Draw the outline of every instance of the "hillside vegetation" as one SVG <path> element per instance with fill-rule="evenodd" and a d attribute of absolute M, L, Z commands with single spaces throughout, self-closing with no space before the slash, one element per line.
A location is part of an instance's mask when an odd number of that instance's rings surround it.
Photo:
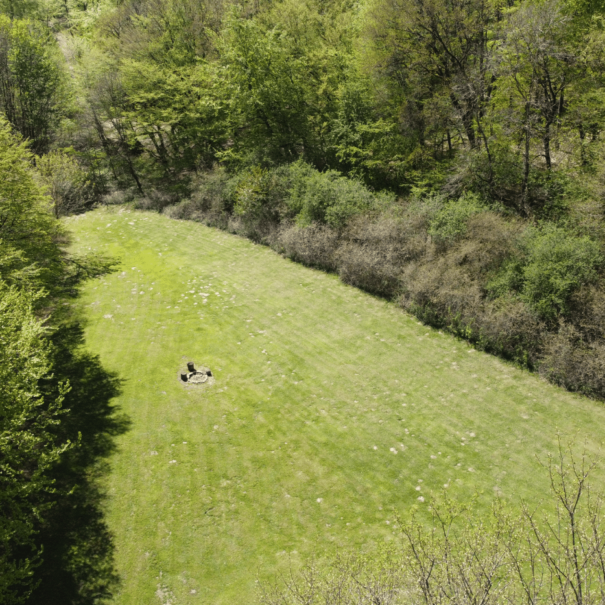
<path fill-rule="evenodd" d="M 255 565 L 266 575 L 280 567 L 275 552 L 306 556 L 332 542 L 370 545 L 389 535 L 394 520 L 368 513 L 431 503 L 409 477 L 470 492 L 480 490 L 477 519 L 482 519 L 493 494 L 522 495 L 531 503 L 547 492 L 547 477 L 536 478 L 531 455 L 553 451 L 557 430 L 587 438 L 587 450 L 598 453 L 605 379 L 605 4 L 599 0 L 0 0 L 0 602 L 93 605 L 117 599 L 125 602 L 191 600 L 205 587 L 209 599 L 228 600 L 251 589 Z M 605 539 L 580 572 L 576 546 L 562 558 L 576 576 L 563 592 L 501 599 L 587 604 L 605 583 L 581 576 L 605 558 Z M 206 389 L 213 412 L 172 381 L 184 356 L 216 366 L 217 389 Z M 198 443 L 189 467 L 168 449 Z M 134 421 L 132 430 L 112 402 L 124 387 L 121 403 Z M 501 546 L 507 542 L 471 531 L 474 541 Z M 124 449 L 108 475 L 117 438 Z M 154 481 L 152 466 L 171 474 Z M 118 575 L 110 526 L 116 531 Z M 84 286 L 88 307 L 76 302 Z"/>
<path fill-rule="evenodd" d="M 33 157 L 21 140 L 12 135 L 6 122 L 0 119 L 0 601 L 5 604 L 91 602 L 111 593 L 118 580 L 113 568 L 112 537 L 104 521 L 98 484 L 100 461 L 112 452 L 112 437 L 123 431 L 127 423 L 119 418 L 111 401 L 119 391 L 119 379 L 105 370 L 96 357 L 83 348 L 83 330 L 72 304 L 84 279 L 102 275 L 111 269 L 111 262 L 97 255 L 75 255 L 66 253 L 67 233 L 56 218 L 31 166 Z"/>
<path fill-rule="evenodd" d="M 185 0 L 62 2 L 34 0 L 7 4 L 0 31 L 3 47 L 1 107 L 15 129 L 29 139 L 40 160 L 40 174 L 53 200 L 57 216 L 80 211 L 99 203 L 125 202 L 222 227 L 270 245 L 294 259 L 339 273 L 344 281 L 397 301 L 424 321 L 468 339 L 477 346 L 539 371 L 555 383 L 600 398 L 604 398 L 603 173 L 601 130 L 605 121 L 603 5 L 575 0 L 497 2 L 490 0 L 367 0 L 360 2 Z"/>

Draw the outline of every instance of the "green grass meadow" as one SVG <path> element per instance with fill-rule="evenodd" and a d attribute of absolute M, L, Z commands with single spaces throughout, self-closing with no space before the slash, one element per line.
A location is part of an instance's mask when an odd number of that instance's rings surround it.
<path fill-rule="evenodd" d="M 602 404 L 568 393 L 452 337 L 422 325 L 393 305 L 338 282 L 339 278 L 292 263 L 267 248 L 196 223 L 170 220 L 158 214 L 110 208 L 67 219 L 74 250 L 119 256 L 123 265 L 116 273 L 88 283 L 80 300 L 86 320 L 87 346 L 124 379 L 123 393 L 116 402 L 133 423 L 129 432 L 119 437 L 107 479 L 107 519 L 116 539 L 118 569 L 124 582 L 114 602 L 121 605 L 241 604 L 254 602 L 255 581 L 306 558 L 311 553 L 348 545 L 360 548 L 396 538 L 396 516 L 408 514 L 412 506 L 425 507 L 442 488 L 465 500 L 480 491 L 479 505 L 484 512 L 494 495 L 538 503 L 549 487 L 537 461 L 555 449 L 557 429 L 570 437 L 579 433 L 590 452 L 599 453 L 605 432 L 605 413 Z M 188 359 L 211 368 L 217 381 L 211 386 L 185 387 L 178 381 L 179 370 Z"/>

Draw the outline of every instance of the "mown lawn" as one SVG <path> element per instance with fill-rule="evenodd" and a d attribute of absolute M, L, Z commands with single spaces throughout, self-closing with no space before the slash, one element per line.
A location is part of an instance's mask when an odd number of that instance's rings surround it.
<path fill-rule="evenodd" d="M 182 604 L 239 604 L 253 602 L 255 580 L 319 551 L 346 544 L 358 547 L 394 538 L 397 514 L 405 516 L 413 505 L 424 509 L 434 494 L 445 488 L 466 499 L 479 491 L 481 511 L 497 493 L 514 502 L 523 497 L 536 504 L 547 490 L 547 480 L 537 461 L 555 448 L 557 430 L 580 438 L 594 454 L 600 451 L 605 429 L 603 405 L 566 392 L 418 322 L 392 305 L 340 283 L 336 277 L 296 265 L 266 248 L 195 223 L 176 221 L 154 214 L 109 208 L 66 220 L 76 250 L 109 253 L 123 259 L 119 272 L 88 284 L 80 303 L 86 311 L 88 345 L 110 370 L 119 372 L 126 382 L 118 403 L 132 421 L 132 429 L 119 439 L 108 480 L 108 520 L 117 540 L 117 563 L 124 582 L 116 601 L 119 605 Z M 178 381 L 178 371 L 187 360 L 211 367 L 217 382 L 208 388 L 184 388 Z"/>

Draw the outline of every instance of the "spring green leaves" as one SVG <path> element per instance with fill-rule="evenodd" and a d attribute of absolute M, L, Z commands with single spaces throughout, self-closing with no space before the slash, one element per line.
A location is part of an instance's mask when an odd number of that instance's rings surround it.
<path fill-rule="evenodd" d="M 521 256 L 507 262 L 501 271 L 486 287 L 494 297 L 504 296 L 508 293 L 516 293 L 544 319 L 551 321 L 560 316 L 566 316 L 571 310 L 569 305 L 572 294 L 582 286 L 595 282 L 598 276 L 598 271 L 603 262 L 602 254 L 597 243 L 586 236 L 577 236 L 560 227 L 547 225 L 540 229 L 529 229 L 520 244 Z"/>

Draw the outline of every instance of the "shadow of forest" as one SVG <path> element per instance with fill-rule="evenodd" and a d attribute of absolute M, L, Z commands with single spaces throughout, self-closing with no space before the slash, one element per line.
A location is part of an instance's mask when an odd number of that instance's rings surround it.
<path fill-rule="evenodd" d="M 56 429 L 61 437 L 77 444 L 65 453 L 61 464 L 54 470 L 55 494 L 50 496 L 53 506 L 40 522 L 36 543 L 42 550 L 42 561 L 35 571 L 37 587 L 26 602 L 30 605 L 97 605 L 109 599 L 119 585 L 119 578 L 115 568 L 113 538 L 104 518 L 104 493 L 100 481 L 109 469 L 108 457 L 116 450 L 115 438 L 129 430 L 130 421 L 112 401 L 120 394 L 122 382 L 118 375 L 104 369 L 98 357 L 85 350 L 82 324 L 75 320 L 55 331 L 52 341 L 55 347 L 54 374 L 45 386 L 49 391 L 58 389 L 61 382 L 69 379 L 71 389 L 64 399 L 63 408 L 67 411 Z"/>

